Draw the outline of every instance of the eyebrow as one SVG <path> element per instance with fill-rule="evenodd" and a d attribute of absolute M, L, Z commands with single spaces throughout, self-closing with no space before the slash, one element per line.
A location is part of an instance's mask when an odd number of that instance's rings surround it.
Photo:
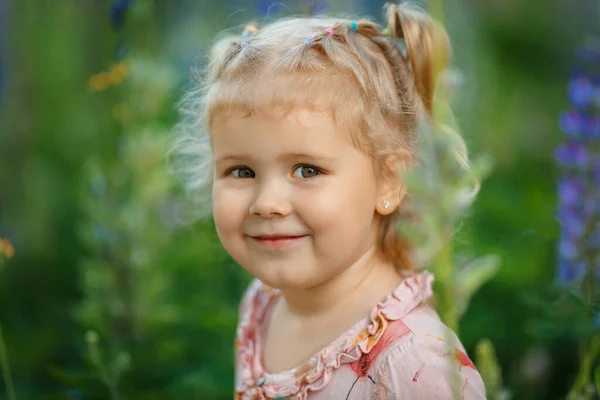
<path fill-rule="evenodd" d="M 310 159 L 316 161 L 334 161 L 334 158 L 328 157 L 322 155 L 305 153 L 285 153 L 278 156 L 278 161 L 289 159 L 297 159 L 301 158 Z M 244 159 L 244 160 L 253 158 L 249 155 L 245 154 L 235 154 L 229 153 L 217 158 L 215 162 L 218 163 L 230 161 L 236 161 Z"/>

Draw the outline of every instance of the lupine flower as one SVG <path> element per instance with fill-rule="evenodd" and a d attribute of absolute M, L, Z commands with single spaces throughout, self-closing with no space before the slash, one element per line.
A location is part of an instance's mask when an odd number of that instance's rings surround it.
<path fill-rule="evenodd" d="M 586 146 L 579 142 L 574 141 L 570 141 L 559 146 L 555 153 L 555 157 L 560 166 L 567 168 L 588 168 L 590 161 L 590 156 L 586 147 Z"/>
<path fill-rule="evenodd" d="M 569 97 L 571 102 L 575 107 L 580 108 L 584 108 L 588 107 L 593 100 L 595 93 L 595 87 L 592 81 L 589 77 L 579 71 L 574 77 L 570 83 L 568 89 Z"/>
<path fill-rule="evenodd" d="M 559 124 L 562 130 L 567 136 L 572 137 L 579 137 L 583 132 L 585 127 L 585 123 L 584 119 L 581 114 L 576 111 L 569 111 L 562 113 L 559 120 Z"/>
<path fill-rule="evenodd" d="M 567 91 L 570 104 L 569 110 L 562 113 L 559 118 L 559 125 L 566 138 L 565 142 L 558 146 L 555 152 L 555 159 L 564 172 L 558 183 L 558 194 L 559 204 L 557 212 L 557 218 L 561 227 L 561 236 L 557 246 L 559 255 L 557 279 L 564 284 L 578 284 L 591 269 L 599 269 L 594 263 L 599 256 L 600 241 L 600 103 L 597 99 L 600 95 L 600 81 L 591 77 L 593 72 L 580 70 L 574 74 Z M 600 62 L 600 52 L 593 49 L 579 49 L 578 53 L 584 61 Z"/>

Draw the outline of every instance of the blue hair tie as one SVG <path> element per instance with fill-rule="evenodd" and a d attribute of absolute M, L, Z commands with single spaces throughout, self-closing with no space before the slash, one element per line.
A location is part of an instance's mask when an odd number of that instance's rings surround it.
<path fill-rule="evenodd" d="M 352 28 L 352 31 L 355 32 L 357 31 L 357 23 L 355 21 L 351 21 L 350 24 Z"/>

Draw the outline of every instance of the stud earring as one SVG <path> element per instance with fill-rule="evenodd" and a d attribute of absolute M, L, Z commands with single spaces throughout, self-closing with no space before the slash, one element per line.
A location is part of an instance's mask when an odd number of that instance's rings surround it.
<path fill-rule="evenodd" d="M 382 205 L 384 205 L 382 206 L 386 209 L 389 208 L 390 204 L 389 201 L 385 200 L 384 200 Z"/>

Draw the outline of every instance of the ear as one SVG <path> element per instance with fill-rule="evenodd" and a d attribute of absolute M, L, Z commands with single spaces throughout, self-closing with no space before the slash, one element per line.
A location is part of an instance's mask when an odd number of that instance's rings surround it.
<path fill-rule="evenodd" d="M 378 214 L 383 215 L 389 215 L 395 212 L 401 203 L 406 193 L 406 189 L 402 183 L 403 177 L 405 170 L 405 164 L 402 157 L 394 155 L 388 157 L 385 165 L 380 172 L 378 184 L 377 202 L 375 209 Z"/>

